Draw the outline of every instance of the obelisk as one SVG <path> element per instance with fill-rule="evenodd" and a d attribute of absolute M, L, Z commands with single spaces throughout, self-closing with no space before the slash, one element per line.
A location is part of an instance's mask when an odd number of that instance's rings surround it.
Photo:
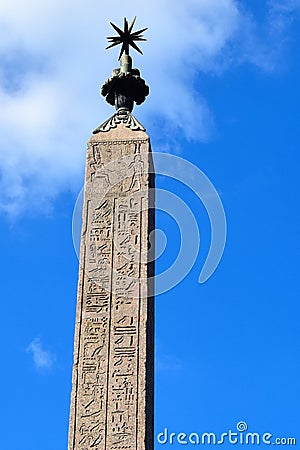
<path fill-rule="evenodd" d="M 146 40 L 140 35 L 145 29 L 133 32 L 135 18 L 130 25 L 124 18 L 124 31 L 112 24 L 118 33 L 117 37 L 108 38 L 112 46 L 122 44 L 119 60 L 120 66 L 104 84 L 101 91 L 109 103 L 115 105 L 116 113 L 94 131 L 88 142 L 84 188 L 84 198 L 76 320 L 68 450 L 153 450 L 154 304 L 154 261 L 153 257 L 154 245 L 150 235 L 154 228 L 154 177 L 150 141 L 143 127 L 132 114 L 134 103 L 141 104 L 150 91 L 137 69 L 133 69 L 129 49 L 130 45 L 141 52 L 134 41 Z"/>

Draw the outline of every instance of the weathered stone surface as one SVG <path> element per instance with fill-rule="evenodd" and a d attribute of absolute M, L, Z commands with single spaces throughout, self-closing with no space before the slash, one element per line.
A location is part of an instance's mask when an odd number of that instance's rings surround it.
<path fill-rule="evenodd" d="M 122 122 L 105 133 L 101 131 L 89 139 L 88 144 L 84 196 L 83 219 L 75 334 L 73 373 L 68 450 L 149 450 L 153 448 L 153 335 L 154 319 L 153 290 L 154 263 L 152 259 L 153 248 L 149 247 L 149 234 L 154 228 L 154 180 L 152 159 L 149 138 L 144 131 L 132 131 Z"/>

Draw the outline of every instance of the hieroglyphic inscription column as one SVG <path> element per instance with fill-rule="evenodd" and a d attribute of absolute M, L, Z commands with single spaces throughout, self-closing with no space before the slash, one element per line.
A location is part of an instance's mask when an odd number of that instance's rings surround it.
<path fill-rule="evenodd" d="M 84 202 L 75 337 L 73 377 L 68 450 L 149 450 L 153 448 L 153 333 L 154 321 L 153 288 L 154 264 L 152 256 L 154 247 L 149 245 L 149 236 L 154 227 L 154 177 L 151 151 L 149 139 L 143 128 L 126 109 L 121 109 L 97 131 L 88 143 L 84 193 Z"/>

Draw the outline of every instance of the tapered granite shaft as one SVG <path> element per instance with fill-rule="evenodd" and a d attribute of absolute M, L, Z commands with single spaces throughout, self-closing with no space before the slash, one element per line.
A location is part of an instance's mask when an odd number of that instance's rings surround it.
<path fill-rule="evenodd" d="M 121 109 L 91 137 L 88 143 L 84 189 L 84 200 L 74 351 L 74 356 L 68 450 L 153 450 L 154 334 L 154 242 L 150 246 L 149 237 L 154 229 L 154 175 L 151 150 L 149 138 L 142 127 L 127 109 Z"/>

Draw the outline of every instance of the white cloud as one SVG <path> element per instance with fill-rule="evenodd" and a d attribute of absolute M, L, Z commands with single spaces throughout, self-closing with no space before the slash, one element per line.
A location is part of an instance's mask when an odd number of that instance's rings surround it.
<path fill-rule="evenodd" d="M 181 361 L 177 358 L 171 355 L 163 354 L 156 356 L 155 367 L 156 372 L 172 372 L 179 371 L 183 369 L 183 365 Z"/>
<path fill-rule="evenodd" d="M 48 369 L 52 367 L 54 360 L 54 358 L 52 354 L 44 349 L 41 342 L 40 338 L 35 338 L 30 344 L 26 350 L 28 352 L 32 354 L 34 364 L 37 369 Z"/>
<path fill-rule="evenodd" d="M 140 68 L 151 89 L 151 96 L 136 114 L 144 123 L 155 123 L 155 118 L 160 121 L 169 136 L 179 133 L 189 139 L 207 139 L 213 128 L 213 118 L 209 107 L 195 87 L 196 76 L 201 72 L 220 74 L 226 67 L 246 60 L 270 70 L 272 64 L 268 44 L 262 38 L 252 16 L 241 7 L 242 3 L 235 0 L 187 0 L 180 2 L 169 0 L 154 0 L 150 2 L 112 0 L 108 7 L 95 0 L 80 2 L 76 0 L 11 0 L 0 4 L 0 55 L 3 62 L 0 73 L 0 209 L 13 215 L 29 208 L 47 209 L 50 200 L 63 190 L 79 188 L 82 181 L 86 143 L 91 131 L 111 114 L 111 109 L 98 94 L 99 87 L 110 75 L 116 64 L 118 48 L 105 53 L 105 37 L 114 33 L 109 24 L 109 20 L 120 24 L 124 16 L 130 18 L 137 14 L 137 28 L 148 26 L 148 42 L 141 44 L 146 56 L 142 57 L 134 52 L 135 65 Z M 274 8 L 272 19 L 274 25 L 279 15 Z M 295 0 L 288 0 L 290 8 L 298 4 Z"/>

